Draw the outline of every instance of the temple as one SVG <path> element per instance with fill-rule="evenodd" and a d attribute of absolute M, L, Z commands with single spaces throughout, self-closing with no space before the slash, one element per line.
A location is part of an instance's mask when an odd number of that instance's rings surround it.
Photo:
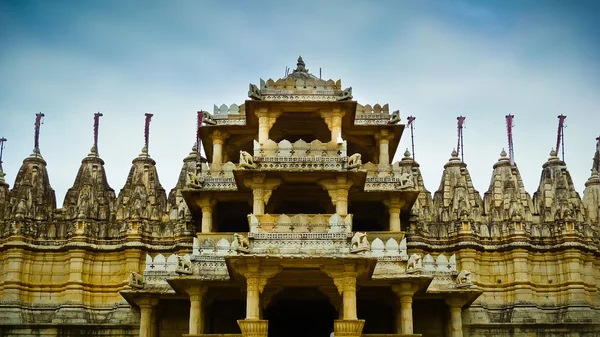
<path fill-rule="evenodd" d="M 161 184 L 147 143 L 151 115 L 146 115 L 145 143 L 118 194 L 110 187 L 98 149 L 98 113 L 94 118 L 95 139 L 59 209 L 57 205 L 41 150 L 37 114 L 34 152 L 24 160 L 11 189 L 0 166 L 0 336 L 281 337 L 360 337 L 598 336 L 600 329 L 600 208 L 599 145 L 594 155 L 593 167 L 582 197 L 577 193 L 565 164 L 553 151 L 542 167 L 539 187 L 532 197 L 525 189 L 518 168 L 503 150 L 493 166 L 489 188 L 482 195 L 474 188 L 467 166 L 452 149 L 438 188 L 433 194 L 425 188 L 418 164 L 407 150 L 399 161 L 392 162 L 405 127 L 398 111 L 391 112 L 388 104 L 358 104 L 340 81 L 324 80 L 309 73 L 301 56 L 295 69 L 284 78 L 249 85 L 248 100 L 240 104 L 214 106 L 214 112 L 200 112 L 197 140 L 182 163 L 178 183 L 167 193 Z"/>

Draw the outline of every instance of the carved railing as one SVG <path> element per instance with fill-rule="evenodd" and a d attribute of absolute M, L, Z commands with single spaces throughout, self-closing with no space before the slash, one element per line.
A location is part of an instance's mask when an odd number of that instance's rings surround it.
<path fill-rule="evenodd" d="M 361 168 L 367 171 L 367 176 L 365 184 L 365 191 L 388 191 L 411 190 L 415 190 L 415 180 L 410 168 L 400 167 L 396 163 L 388 167 L 390 168 L 381 168 L 377 165 L 369 162 L 362 165 Z"/>
<path fill-rule="evenodd" d="M 198 181 L 192 181 L 195 177 L 193 174 L 186 177 L 186 186 L 190 188 L 194 188 L 213 191 L 237 191 L 237 185 L 234 177 L 233 172 L 237 167 L 233 162 L 228 162 L 223 164 L 218 168 L 213 167 L 209 168 L 204 162 L 202 165 L 202 171 Z"/>
<path fill-rule="evenodd" d="M 254 140 L 254 159 L 260 158 L 265 161 L 269 158 L 292 158 L 296 159 L 309 158 L 313 160 L 316 158 L 334 158 L 345 157 L 347 154 L 347 145 L 345 141 L 341 144 L 329 142 L 330 143 L 324 143 L 319 140 L 313 140 L 312 142 L 308 143 L 301 139 L 292 144 L 292 143 L 285 139 L 277 143 L 270 139 L 263 144 L 261 144 Z M 277 161 L 277 159 L 268 159 L 272 161 Z"/>
<path fill-rule="evenodd" d="M 246 125 L 245 105 L 243 104 L 238 106 L 237 104 L 227 105 L 223 104 L 220 106 L 214 105 L 213 115 L 206 113 L 211 121 L 206 124 L 219 125 Z"/>
<path fill-rule="evenodd" d="M 352 215 L 347 215 L 343 218 L 337 214 L 304 214 L 288 215 L 284 214 L 278 215 L 273 215 L 269 214 L 259 215 L 249 214 L 248 219 L 251 233 L 347 233 L 351 232 L 352 222 Z"/>

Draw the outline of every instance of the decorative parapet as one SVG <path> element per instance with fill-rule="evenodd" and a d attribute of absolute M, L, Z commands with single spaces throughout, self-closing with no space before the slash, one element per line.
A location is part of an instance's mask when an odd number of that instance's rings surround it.
<path fill-rule="evenodd" d="M 219 170 L 209 169 L 205 162 L 202 165 L 201 175 L 199 176 L 192 172 L 189 172 L 186 178 L 186 184 L 187 188 L 199 189 L 206 191 L 237 191 L 237 185 L 233 173 L 236 168 L 236 163 L 228 162 L 220 166 Z"/>
<path fill-rule="evenodd" d="M 375 257 L 382 260 L 408 261 L 406 238 L 402 239 L 399 244 L 396 239 L 392 238 L 387 239 L 385 242 L 377 237 L 371 241 L 370 248 L 371 257 Z"/>
<path fill-rule="evenodd" d="M 411 171 L 406 170 L 402 170 L 395 166 L 391 166 L 390 169 L 385 171 L 380 169 L 378 165 L 369 162 L 361 166 L 361 168 L 367 170 L 367 176 L 365 186 L 365 192 L 384 191 L 400 191 L 405 190 L 416 191 L 415 180 Z"/>
<path fill-rule="evenodd" d="M 212 115 L 206 112 L 204 113 L 203 118 L 206 124 L 211 125 L 246 125 L 245 104 L 238 105 L 234 103 L 230 105 L 223 104 L 220 106 L 214 105 L 213 111 Z"/>
<path fill-rule="evenodd" d="M 248 218 L 250 229 L 250 233 L 350 233 L 352 225 L 352 215 L 348 215 L 344 218 L 337 214 L 318 214 L 314 215 L 308 214 L 300 214 L 289 216 L 284 214 L 278 215 L 272 215 L 268 214 L 262 215 L 249 214 Z"/>
<path fill-rule="evenodd" d="M 181 257 L 175 254 L 171 254 L 166 258 L 161 254 L 156 255 L 153 259 L 148 253 L 146 256 L 146 263 L 143 276 L 144 276 L 144 283 L 148 285 L 167 285 L 167 278 L 178 276 L 178 271 L 180 264 L 179 260 L 182 259 L 190 263 L 190 255 L 188 254 Z"/>
<path fill-rule="evenodd" d="M 323 143 L 318 140 L 314 140 L 310 144 L 300 139 L 293 144 L 286 140 L 277 143 L 269 139 L 265 144 L 261 144 L 254 140 L 254 156 L 242 151 L 240 153 L 240 168 L 279 170 L 334 170 L 336 171 L 361 167 L 360 153 L 349 157 L 347 155 L 347 145 L 345 141 L 342 143 Z"/>
<path fill-rule="evenodd" d="M 389 106 L 390 105 L 386 104 L 382 106 L 380 104 L 376 104 L 372 106 L 368 104 L 366 105 L 357 104 L 354 125 L 380 125 L 395 124 L 400 122 L 400 115 L 399 111 L 394 111 L 391 115 L 389 112 Z"/>

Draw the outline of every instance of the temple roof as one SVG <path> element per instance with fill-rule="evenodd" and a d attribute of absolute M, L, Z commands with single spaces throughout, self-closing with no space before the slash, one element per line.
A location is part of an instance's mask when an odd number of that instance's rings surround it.
<path fill-rule="evenodd" d="M 104 162 L 99 156 L 95 147 L 92 147 L 89 154 L 83 159 L 73 186 L 68 190 L 64 200 L 63 206 L 66 218 L 71 219 L 75 218 L 105 220 L 109 220 L 112 209 L 113 210 L 115 199 L 115 192 L 108 184 L 104 167 Z"/>

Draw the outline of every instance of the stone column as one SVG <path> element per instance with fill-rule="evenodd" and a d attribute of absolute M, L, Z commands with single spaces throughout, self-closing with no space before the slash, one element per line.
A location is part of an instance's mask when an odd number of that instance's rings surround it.
<path fill-rule="evenodd" d="M 223 146 L 225 139 L 227 139 L 229 135 L 228 133 L 216 130 L 211 133 L 211 138 L 213 142 L 213 149 L 212 164 L 211 169 L 220 170 L 223 162 Z"/>
<path fill-rule="evenodd" d="M 352 273 L 345 273 L 346 275 L 339 277 L 334 278 L 334 283 L 343 297 L 342 302 L 342 308 L 343 313 L 342 318 L 344 320 L 357 320 L 356 293 L 356 274 Z"/>
<path fill-rule="evenodd" d="M 281 113 L 280 111 L 270 111 L 265 108 L 261 108 L 255 112 L 256 116 L 258 117 L 259 127 L 258 141 L 260 144 L 264 144 L 268 141 L 270 128 L 272 127 L 275 122 L 277 118 Z"/>
<path fill-rule="evenodd" d="M 191 287 L 185 290 L 190 297 L 190 306 L 189 329 L 189 334 L 193 335 L 202 333 L 201 328 L 203 326 L 202 319 L 202 303 L 203 297 L 207 289 L 199 285 L 200 286 Z"/>
<path fill-rule="evenodd" d="M 264 202 L 264 189 L 261 187 L 257 187 L 253 189 L 253 214 L 256 215 L 260 215 L 264 214 L 265 203 Z"/>
<path fill-rule="evenodd" d="M 260 294 L 264 288 L 266 284 L 267 279 L 257 276 L 247 276 L 247 298 L 246 319 L 251 320 L 256 320 L 260 319 Z"/>
<path fill-rule="evenodd" d="M 208 233 L 212 232 L 213 228 L 212 223 L 212 218 L 213 208 L 217 201 L 209 197 L 204 197 L 200 199 L 199 204 L 202 210 L 202 214 L 201 233 Z"/>
<path fill-rule="evenodd" d="M 401 231 L 401 227 L 400 214 L 402 204 L 399 197 L 391 197 L 388 204 L 389 216 L 389 223 L 390 231 L 397 232 Z"/>
<path fill-rule="evenodd" d="M 331 141 L 334 142 L 341 136 L 342 118 L 345 114 L 345 112 L 343 112 L 339 109 L 335 109 L 332 111 L 321 111 L 321 116 L 325 121 L 328 127 L 331 132 Z"/>
<path fill-rule="evenodd" d="M 348 194 L 349 190 L 353 183 L 352 181 L 348 181 L 345 177 L 340 177 L 336 180 L 323 180 L 318 182 L 328 193 L 331 198 L 333 204 L 336 208 L 336 213 L 342 216 L 348 215 Z"/>
<path fill-rule="evenodd" d="M 20 248 L 11 248 L 6 251 L 3 262 L 0 262 L 0 264 L 4 264 L 4 275 L 3 290 L 1 294 L 2 300 L 16 302 L 21 300 L 21 276 L 23 272 L 24 251 Z"/>
<path fill-rule="evenodd" d="M 413 296 L 418 288 L 414 284 L 406 282 L 408 283 L 403 283 L 392 286 L 392 290 L 397 294 L 399 300 L 400 308 L 400 315 L 396 315 L 397 320 L 399 317 L 400 321 L 396 321 L 396 330 L 400 325 L 399 334 L 413 334 L 413 319 L 412 308 Z"/>
<path fill-rule="evenodd" d="M 375 137 L 378 143 L 379 149 L 379 169 L 389 169 L 390 164 L 389 145 L 389 141 L 393 136 L 387 129 L 382 129 Z"/>
<path fill-rule="evenodd" d="M 145 298 L 137 301 L 141 313 L 140 320 L 139 337 L 153 337 L 153 331 L 155 330 L 153 327 L 154 323 L 154 308 L 158 301 L 157 299 L 149 298 Z"/>
<path fill-rule="evenodd" d="M 68 301 L 75 303 L 79 303 L 83 302 L 83 272 L 84 258 L 86 254 L 85 250 L 76 249 L 69 251 L 70 259 L 69 279 L 67 283 L 64 298 L 67 302 Z M 133 270 L 138 270 L 137 268 Z"/>
<path fill-rule="evenodd" d="M 462 307 L 465 303 L 464 299 L 451 297 L 445 299 L 447 304 L 449 305 L 450 317 L 450 337 L 463 337 L 462 322 Z"/>

